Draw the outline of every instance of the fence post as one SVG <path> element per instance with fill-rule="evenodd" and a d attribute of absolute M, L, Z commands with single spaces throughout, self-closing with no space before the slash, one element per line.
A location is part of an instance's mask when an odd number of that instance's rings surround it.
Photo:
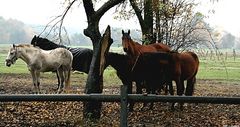
<path fill-rule="evenodd" d="M 127 97 L 128 99 L 127 95 L 128 97 L 127 89 L 127 85 L 121 85 L 121 103 L 120 118 L 120 127 L 127 127 L 127 121 L 128 115 L 127 106 L 128 102 Z"/>

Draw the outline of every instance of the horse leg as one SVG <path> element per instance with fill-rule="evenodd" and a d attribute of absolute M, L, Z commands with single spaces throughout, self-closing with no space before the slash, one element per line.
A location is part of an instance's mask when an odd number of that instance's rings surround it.
<path fill-rule="evenodd" d="M 194 92 L 194 86 L 196 81 L 196 77 L 195 76 L 187 80 L 187 84 L 185 94 L 187 96 L 192 96 Z M 196 104 L 197 104 L 197 103 L 196 102 Z"/>
<path fill-rule="evenodd" d="M 187 80 L 187 85 L 185 93 L 186 96 L 192 96 L 194 92 L 194 85 L 196 81 L 196 77 L 194 75 L 194 77 Z"/>
<path fill-rule="evenodd" d="M 184 80 L 181 80 L 176 82 L 177 90 L 177 94 L 178 96 L 182 96 L 184 92 Z M 183 103 L 179 103 L 180 105 L 180 109 L 182 112 L 183 108 Z"/>
<path fill-rule="evenodd" d="M 142 93 L 143 86 L 143 82 L 141 81 L 137 81 L 136 84 L 136 94 L 142 94 L 143 92 Z"/>
<path fill-rule="evenodd" d="M 60 76 L 60 86 L 58 90 L 58 94 L 62 92 L 63 91 L 64 81 L 64 74 L 62 69 L 60 67 L 57 71 L 59 76 Z"/>
<path fill-rule="evenodd" d="M 37 75 L 36 79 L 37 77 L 37 90 L 39 95 L 40 93 L 40 72 L 36 72 L 36 77 Z"/>
<path fill-rule="evenodd" d="M 65 89 L 68 90 L 70 89 L 70 81 L 71 69 L 70 68 L 72 67 L 67 67 L 65 68 L 64 69 L 64 77 L 65 81 L 64 79 L 65 83 Z"/>
<path fill-rule="evenodd" d="M 153 79 L 151 83 L 153 85 L 151 86 L 151 93 L 156 95 L 161 94 L 159 92 L 157 92 L 159 90 L 161 91 L 162 87 L 163 87 L 162 83 L 160 83 L 160 85 L 158 85 L 159 84 L 159 82 L 156 81 Z M 151 102 L 150 105 L 149 109 L 153 110 L 154 102 Z M 160 86 L 160 87 L 159 86 Z"/>
<path fill-rule="evenodd" d="M 171 94 L 173 96 L 174 95 L 174 91 L 172 81 L 171 80 L 167 82 L 166 85 L 167 89 L 169 89 L 170 96 Z M 171 106 L 171 111 L 174 111 L 175 108 L 174 107 L 175 103 L 173 102 Z"/>
<path fill-rule="evenodd" d="M 34 89 L 33 87 L 34 91 L 33 89 L 34 92 L 32 93 L 37 93 L 37 87 L 36 89 L 37 81 L 36 75 L 35 71 L 31 70 L 31 72 L 30 70 L 32 78 Z"/>
<path fill-rule="evenodd" d="M 136 94 L 141 94 L 142 92 L 143 85 L 142 82 L 138 81 L 137 83 L 136 81 Z"/>
<path fill-rule="evenodd" d="M 60 85 L 60 79 L 58 73 L 56 71 L 56 75 L 58 80 L 58 84 L 56 85 L 58 85 L 57 90 L 59 89 Z"/>
<path fill-rule="evenodd" d="M 142 93 L 144 96 L 148 96 L 146 95 L 151 93 L 149 92 L 151 91 L 149 85 L 148 86 L 147 81 L 143 81 L 144 84 L 141 84 L 145 86 L 146 91 L 142 91 Z M 147 104 L 147 102 L 143 102 L 143 107 L 142 105 L 141 111 L 143 111 L 145 107 L 147 107 L 148 102 Z M 140 90 L 139 89 L 139 91 L 140 91 Z"/>
<path fill-rule="evenodd" d="M 169 84 L 163 84 L 163 87 L 164 95 L 168 95 L 169 92 L 170 94 L 170 90 L 168 89 L 170 89 L 168 85 Z M 172 89 L 173 91 L 173 88 Z"/>
<path fill-rule="evenodd" d="M 132 94 L 132 82 L 130 83 L 128 83 L 127 88 L 128 94 Z M 134 107 L 134 102 L 130 101 L 129 104 L 129 111 L 132 112 Z"/>
<path fill-rule="evenodd" d="M 144 82 L 145 83 L 144 85 L 146 89 L 147 94 L 146 95 L 148 94 L 152 94 L 153 93 L 153 87 L 151 86 L 153 84 L 148 80 Z M 147 107 L 148 104 L 148 102 L 145 102 L 143 103 L 143 107 L 141 109 L 143 111 L 145 107 Z M 149 109 L 153 108 L 151 107 L 152 106 L 152 102 Z M 145 94 L 144 94 L 145 95 Z"/>

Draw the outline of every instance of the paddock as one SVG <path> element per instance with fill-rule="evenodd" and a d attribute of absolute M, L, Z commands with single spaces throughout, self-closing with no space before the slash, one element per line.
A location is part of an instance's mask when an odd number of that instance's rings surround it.
<path fill-rule="evenodd" d="M 0 125 L 16 125 L 29 126 L 38 125 L 75 126 L 89 125 L 89 122 L 83 120 L 82 113 L 83 108 L 82 105 L 82 101 L 93 100 L 96 96 L 99 101 L 104 101 L 101 114 L 101 119 L 95 123 L 90 123 L 94 126 L 98 125 L 101 126 L 119 126 L 121 120 L 120 116 L 121 106 L 120 86 L 122 85 L 118 78 L 113 76 L 111 81 L 106 77 L 104 80 L 105 83 L 102 96 L 94 94 L 90 95 L 83 95 L 84 85 L 86 78 L 86 74 L 73 74 L 72 81 L 72 90 L 70 94 L 64 95 L 66 94 L 57 95 L 53 94 L 56 87 L 56 81 L 55 74 L 48 73 L 45 77 L 43 74 L 43 94 L 39 95 L 31 95 L 31 82 L 27 80 L 31 78 L 29 74 L 0 74 L 1 78 L 0 87 L 0 94 L 1 92 L 0 100 L 5 102 L 0 102 L 0 115 L 2 116 L 1 121 L 3 121 Z M 140 111 L 141 103 L 136 104 L 134 112 L 128 112 L 127 119 L 128 125 L 133 126 L 140 126 L 147 125 L 145 126 L 157 125 L 168 126 L 166 125 L 179 126 L 189 125 L 196 126 L 210 126 L 239 125 L 240 117 L 239 93 L 240 89 L 240 85 L 235 83 L 226 83 L 222 81 L 212 80 L 197 80 L 196 89 L 193 99 L 167 96 L 162 96 L 156 97 L 152 95 L 146 96 L 140 95 L 140 101 L 162 101 L 157 103 L 156 104 L 153 110 Z M 179 98 L 189 102 L 195 102 L 185 106 L 183 111 L 172 112 L 168 110 L 168 103 L 164 103 L 167 101 L 177 101 Z M 139 99 L 139 97 L 135 95 L 129 95 L 127 99 Z M 203 102 L 196 105 L 195 101 L 202 101 Z M 228 104 L 221 104 L 223 103 L 230 103 Z"/>

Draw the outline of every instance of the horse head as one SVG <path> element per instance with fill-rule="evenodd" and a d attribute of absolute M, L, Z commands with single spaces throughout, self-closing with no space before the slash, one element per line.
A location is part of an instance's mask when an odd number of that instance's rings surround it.
<path fill-rule="evenodd" d="M 124 52 L 129 52 L 130 48 L 129 50 L 130 46 L 130 44 L 132 41 L 130 34 L 130 30 L 129 29 L 127 33 L 125 33 L 122 29 L 122 44 Z"/>
<path fill-rule="evenodd" d="M 15 63 L 18 58 L 17 48 L 13 43 L 13 47 L 10 48 L 7 56 L 5 62 L 6 60 L 6 66 L 10 67 L 11 65 Z"/>
<path fill-rule="evenodd" d="M 53 42 L 52 42 L 46 38 L 44 38 L 34 35 L 33 39 L 31 41 L 31 45 L 36 46 L 37 46 L 42 49 L 45 50 L 51 50 L 56 48 L 59 47 L 58 45 Z"/>
<path fill-rule="evenodd" d="M 31 41 L 31 45 L 36 46 L 38 46 L 38 40 L 40 39 L 39 36 L 34 35 L 34 36 Z"/>

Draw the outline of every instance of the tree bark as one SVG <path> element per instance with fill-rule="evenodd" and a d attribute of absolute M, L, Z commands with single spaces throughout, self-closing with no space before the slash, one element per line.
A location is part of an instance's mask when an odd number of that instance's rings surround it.
<path fill-rule="evenodd" d="M 102 44 L 101 41 L 101 36 L 99 29 L 99 22 L 104 13 L 114 6 L 125 0 L 110 0 L 105 3 L 96 11 L 95 12 L 92 0 L 83 0 L 83 3 L 87 18 L 88 23 L 88 27 L 84 30 L 84 34 L 90 38 L 92 42 L 93 46 L 93 56 L 89 71 L 85 89 L 85 93 L 87 94 L 94 93 L 102 93 L 103 83 L 103 79 L 102 72 L 100 72 L 100 60 Z M 85 102 L 84 105 L 84 109 L 83 114 L 84 118 L 96 119 L 100 118 L 101 108 L 101 102 Z M 107 40 L 103 38 L 102 40 Z M 110 29 L 110 27 L 107 28 Z M 108 48 L 105 49 L 108 50 Z"/>
<path fill-rule="evenodd" d="M 141 43 L 146 44 L 148 44 L 155 43 L 153 35 L 153 13 L 152 4 L 152 0 L 144 0 L 144 17 L 142 16 L 142 12 L 143 10 L 140 9 L 137 4 L 136 0 L 130 0 L 130 3 L 135 12 L 141 27 L 142 33 L 142 38 L 143 42 Z"/>

